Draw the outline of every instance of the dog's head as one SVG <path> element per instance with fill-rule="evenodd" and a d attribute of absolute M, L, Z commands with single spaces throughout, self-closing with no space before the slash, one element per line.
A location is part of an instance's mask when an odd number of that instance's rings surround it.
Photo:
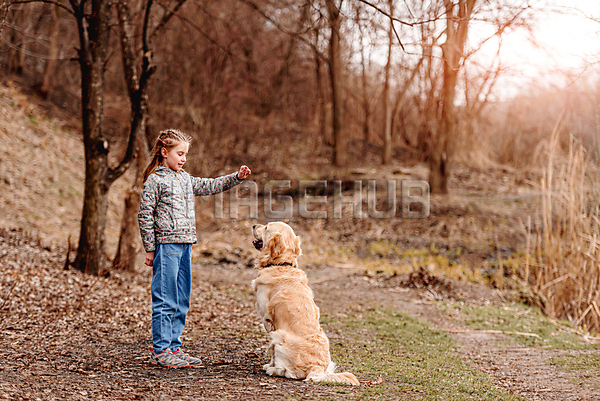
<path fill-rule="evenodd" d="M 296 236 L 292 228 L 284 222 L 271 222 L 265 225 L 255 224 L 252 230 L 254 238 L 253 244 L 255 248 L 261 252 L 261 256 L 259 259 L 259 267 L 266 267 L 270 265 L 284 265 L 289 264 L 294 267 L 298 267 L 296 259 L 301 255 L 300 238 Z"/>

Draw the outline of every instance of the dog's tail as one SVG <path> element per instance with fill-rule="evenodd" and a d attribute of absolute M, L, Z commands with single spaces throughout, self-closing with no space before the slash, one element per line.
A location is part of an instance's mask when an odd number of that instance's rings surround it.
<path fill-rule="evenodd" d="M 328 367 L 327 371 L 324 372 L 322 369 L 313 369 L 307 376 L 305 380 L 307 381 L 322 382 L 336 383 L 352 385 L 358 386 L 360 384 L 357 378 L 353 374 L 348 372 L 338 373 L 334 372 L 335 368 L 335 364 L 331 362 Z"/>

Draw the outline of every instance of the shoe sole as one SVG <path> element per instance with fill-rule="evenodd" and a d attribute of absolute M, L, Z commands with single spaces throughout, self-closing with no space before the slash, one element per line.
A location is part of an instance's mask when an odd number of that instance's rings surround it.
<path fill-rule="evenodd" d="M 178 366 L 162 365 L 156 362 L 150 362 L 150 364 L 155 366 L 164 367 L 168 368 L 175 369 L 183 368 L 192 367 L 192 366 L 188 364 L 186 365 Z"/>

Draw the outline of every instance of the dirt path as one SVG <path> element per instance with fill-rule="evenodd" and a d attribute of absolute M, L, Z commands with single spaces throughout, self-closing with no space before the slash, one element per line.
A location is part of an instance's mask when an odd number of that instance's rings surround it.
<path fill-rule="evenodd" d="M 551 358 L 561 355 L 579 353 L 512 345 L 505 335 L 480 332 L 469 329 L 456 323 L 449 314 L 441 311 L 431 301 L 432 294 L 427 290 L 391 287 L 379 280 L 365 276 L 360 269 L 321 266 L 307 269 L 309 283 L 315 294 L 316 302 L 324 313 L 344 315 L 349 312 L 355 312 L 378 305 L 392 307 L 428 322 L 435 328 L 449 331 L 460 346 L 458 350 L 465 358 L 472 360 L 477 367 L 493 378 L 496 385 L 532 401 L 555 401 L 600 400 L 600 391 L 596 389 L 584 388 L 576 372 L 559 369 L 549 362 Z M 202 279 L 215 285 L 233 284 L 249 290 L 248 284 L 257 273 L 251 269 L 238 269 L 220 266 L 199 266 L 198 272 Z M 473 285 L 456 283 L 454 291 L 458 291 L 463 302 L 474 305 L 491 304 L 501 304 L 503 300 L 501 295 L 495 290 Z"/>
<path fill-rule="evenodd" d="M 312 384 L 267 376 L 261 369 L 267 342 L 254 309 L 254 298 L 249 285 L 258 272 L 239 263 L 214 263 L 206 261 L 194 264 L 193 299 L 183 340 L 187 351 L 203 358 L 206 367 L 198 369 L 168 370 L 150 366 L 148 362 L 151 349 L 149 286 L 152 273 L 147 269 L 134 274 L 114 273 L 108 278 L 93 277 L 63 268 L 65 249 L 44 247 L 20 233 L 0 230 L 0 399 L 29 400 L 108 400 L 131 399 L 158 400 L 279 400 L 287 397 L 306 399 L 359 398 L 361 389 L 344 389 L 345 395 L 341 396 L 339 387 Z M 497 385 L 531 400 L 600 400 L 600 391 L 582 388 L 575 373 L 558 369 L 547 361 L 560 352 L 534 348 L 507 346 L 503 336 L 465 332 L 452 334 L 460 345 L 458 351 L 492 377 Z M 385 280 L 367 277 L 357 269 L 322 266 L 306 268 L 318 304 L 326 315 L 339 317 L 377 306 L 390 306 L 429 322 L 433 327 L 448 330 L 463 330 L 446 312 L 440 311 L 431 300 L 431 291 L 400 288 Z M 502 303 L 501 295 L 487 288 L 455 284 L 455 295 L 473 304 Z M 373 372 L 372 377 L 359 377 L 363 383 L 376 379 L 378 372 Z M 339 341 L 334 332 L 329 334 L 333 341 Z"/>

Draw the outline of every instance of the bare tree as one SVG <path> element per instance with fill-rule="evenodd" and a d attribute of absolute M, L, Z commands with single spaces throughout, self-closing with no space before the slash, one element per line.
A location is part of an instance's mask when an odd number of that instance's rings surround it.
<path fill-rule="evenodd" d="M 8 71 L 19 74 L 24 73 L 25 63 L 25 56 L 27 52 L 27 42 L 22 38 L 29 34 L 31 27 L 31 23 L 29 20 L 30 7 L 28 7 L 24 4 L 13 2 L 8 2 L 7 10 L 9 21 L 11 22 L 10 27 L 8 58 Z"/>
<path fill-rule="evenodd" d="M 148 160 L 148 145 L 145 139 L 145 133 L 148 116 L 148 99 L 147 92 L 149 80 L 156 67 L 151 64 L 151 52 L 149 48 L 148 29 L 151 8 L 154 0 L 147 0 L 144 14 L 141 51 L 142 55 L 141 69 L 137 67 L 137 51 L 131 26 L 131 14 L 126 0 L 118 0 L 116 4 L 120 30 L 121 53 L 131 108 L 130 135 L 136 138 L 136 153 L 137 159 L 134 183 L 125 195 L 124 210 L 116 256 L 113 261 L 113 267 L 130 271 L 134 270 L 136 257 L 141 249 L 139 245 L 139 230 L 137 222 L 137 218 L 143 186 L 143 172 Z M 141 75 L 137 72 L 141 70 Z"/>
<path fill-rule="evenodd" d="M 313 130 L 312 145 L 313 152 L 318 152 L 325 137 L 326 129 L 326 116 L 325 91 L 325 85 L 326 85 L 322 70 L 323 63 L 321 54 L 318 50 L 317 51 L 321 37 L 321 29 L 318 20 L 313 29 L 314 35 L 314 42 L 313 49 L 316 86 L 316 94 L 315 127 Z"/>
<path fill-rule="evenodd" d="M 151 9 L 153 5 L 153 0 L 146 0 L 141 3 L 143 22 L 142 20 L 141 44 L 135 43 L 132 25 L 132 15 L 129 4 L 126 0 L 117 0 L 116 5 L 119 22 L 119 28 L 121 48 L 121 56 L 129 98 L 131 110 L 130 125 L 131 135 L 136 138 L 136 150 L 135 177 L 132 185 L 125 195 L 124 208 L 117 251 L 113 263 L 113 268 L 134 271 L 136 258 L 141 248 L 137 218 L 143 187 L 143 173 L 149 158 L 148 144 L 145 137 L 149 115 L 149 101 L 148 97 L 149 81 L 156 70 L 156 66 L 152 62 L 152 52 L 150 48 L 151 41 L 165 27 L 167 23 L 184 4 L 187 0 L 178 0 L 174 8 L 166 10 L 154 29 L 150 32 Z"/>
<path fill-rule="evenodd" d="M 79 270 L 94 275 L 102 274 L 106 262 L 105 245 L 105 231 L 109 188 L 128 168 L 134 154 L 137 130 L 131 130 L 127 139 L 127 148 L 125 154 L 114 168 L 109 167 L 108 159 L 109 151 L 109 144 L 103 128 L 104 112 L 104 71 L 108 59 L 111 13 L 111 0 L 90 0 L 91 10 L 86 8 L 87 1 L 69 0 L 77 23 L 80 45 L 78 61 L 80 66 L 83 131 L 86 169 L 82 218 L 79 242 L 76 258 L 73 264 Z"/>
<path fill-rule="evenodd" d="M 257 0 L 240 0 L 247 4 L 280 30 L 286 34 L 308 45 L 312 50 L 315 62 L 315 75 L 318 113 L 314 120 L 316 127 L 312 142 L 315 150 L 318 146 L 318 140 L 315 136 L 322 138 L 326 132 L 325 126 L 326 112 L 326 94 L 319 92 L 326 82 L 325 78 L 321 74 L 322 64 L 327 65 L 329 90 L 327 96 L 331 103 L 331 128 L 333 139 L 333 164 L 341 166 L 346 163 L 347 140 L 344 128 L 344 103 L 343 72 L 344 67 L 342 58 L 343 52 L 341 30 L 343 21 L 342 8 L 345 0 L 333 0 L 298 2 L 297 6 L 301 7 L 303 13 L 298 24 L 301 29 L 309 20 L 311 24 L 302 30 L 295 30 L 286 28 L 282 17 L 275 18 L 259 7 Z M 322 52 L 320 48 L 320 42 L 324 28 L 321 23 L 321 19 L 326 19 L 329 33 L 327 52 Z M 305 14 L 310 10 L 317 10 L 321 15 L 316 19 Z M 284 2 L 288 7 L 292 2 Z M 307 32 L 313 33 L 308 37 Z"/>
<path fill-rule="evenodd" d="M 362 157 L 365 158 L 367 153 L 367 147 L 370 139 L 371 131 L 371 107 L 369 96 L 369 89 L 370 85 L 369 74 L 369 67 L 367 51 L 364 44 L 364 39 L 368 33 L 363 24 L 361 13 L 363 9 L 360 2 L 355 3 L 356 18 L 354 22 L 358 28 L 360 45 L 358 50 L 360 53 L 361 85 L 361 104 L 364 116 L 364 119 L 362 125 Z"/>
<path fill-rule="evenodd" d="M 137 2 L 102 0 L 71 0 L 67 3 L 44 0 L 18 0 L 11 3 L 16 7 L 27 9 L 30 4 L 44 3 L 53 7 L 48 27 L 50 44 L 45 69 L 39 87 L 42 93 L 48 93 L 53 74 L 58 50 L 52 46 L 59 42 L 57 38 L 60 24 L 59 11 L 64 11 L 74 18 L 77 27 L 78 47 L 78 62 L 81 75 L 81 102 L 82 126 L 86 169 L 83 206 L 78 251 L 72 265 L 79 270 L 95 275 L 103 274 L 108 261 L 105 252 L 105 230 L 107 221 L 108 191 L 111 186 L 128 168 L 137 153 L 138 167 L 146 163 L 147 146 L 144 136 L 148 114 L 148 82 L 155 68 L 151 64 L 151 53 L 148 47 L 149 38 L 153 37 L 171 18 L 172 12 L 164 12 L 155 29 L 149 33 L 150 10 L 153 0 L 141 0 Z M 124 76 L 131 106 L 129 133 L 121 137 L 109 137 L 105 124 L 104 103 L 106 82 L 105 73 L 110 60 L 111 32 L 114 15 L 113 10 L 117 11 Z M 142 183 L 138 176 L 126 200 L 126 212 L 122 227 L 122 234 L 115 262 L 119 267 L 132 267 L 135 253 L 136 224 L 132 224 L 131 214 L 137 211 Z M 129 7 L 137 4 L 142 9 L 143 29 L 142 42 L 139 46 L 135 43 Z M 113 154 L 109 148 L 110 141 L 125 144 L 124 154 L 115 163 Z M 177 0 L 173 10 L 177 10 L 186 0 Z M 18 53 L 35 55 L 21 48 Z M 109 153 L 112 161 L 109 165 Z"/>
<path fill-rule="evenodd" d="M 392 62 L 392 53 L 394 34 L 393 23 L 394 25 L 394 7 L 393 0 L 388 0 L 389 14 L 390 17 L 389 22 L 390 25 L 388 31 L 388 57 L 385 69 L 385 76 L 383 92 L 383 102 L 384 122 L 385 126 L 384 131 L 383 145 L 382 160 L 382 164 L 386 165 L 391 163 L 393 146 L 392 137 L 392 123 L 393 115 L 391 110 L 390 95 L 390 69 Z"/>
<path fill-rule="evenodd" d="M 420 26 L 420 34 L 421 52 L 419 61 L 412 72 L 408 80 L 404 82 L 404 88 L 397 94 L 395 116 L 399 115 L 404 112 L 405 100 L 408 96 L 408 90 L 411 84 L 411 80 L 415 81 L 417 86 L 416 93 L 410 98 L 412 102 L 407 107 L 413 106 L 416 117 L 414 133 L 411 137 L 408 132 L 403 132 L 403 138 L 406 144 L 413 146 L 414 152 L 420 160 L 427 161 L 431 153 L 432 139 L 439 126 L 439 90 L 441 79 L 438 66 L 438 57 L 435 53 L 439 37 L 434 36 L 436 15 L 436 10 L 432 8 L 427 12 L 431 22 Z"/>
<path fill-rule="evenodd" d="M 334 145 L 334 154 L 333 161 L 336 166 L 343 166 L 346 161 L 346 139 L 343 132 L 343 106 L 344 102 L 343 97 L 342 77 L 341 40 L 341 35 L 340 31 L 342 18 L 341 11 L 343 0 L 338 3 L 334 0 L 326 0 L 326 3 L 331 30 L 329 46 L 329 66 L 332 101 L 332 122 Z"/>
<path fill-rule="evenodd" d="M 7 1 L 3 1 L 1 5 L 0 6 L 0 33 L 2 33 L 8 12 L 9 7 L 11 2 Z"/>
<path fill-rule="evenodd" d="M 39 91 L 44 98 L 47 98 L 50 92 L 51 87 L 51 83 L 55 75 L 58 58 L 59 50 L 58 40 L 60 27 L 60 8 L 47 4 L 51 18 L 48 37 L 49 39 L 49 51 L 47 60 L 45 61 L 44 70 L 41 81 L 39 84 Z"/>
<path fill-rule="evenodd" d="M 456 135 L 456 129 L 455 100 L 457 80 L 461 62 L 464 56 L 464 50 L 467 37 L 469 24 L 472 16 L 476 0 L 460 0 L 456 2 L 449 0 L 444 0 L 444 4 L 446 16 L 446 42 L 442 45 L 443 59 L 443 80 L 441 96 L 442 107 L 439 128 L 435 136 L 430 161 L 429 184 L 433 193 L 448 193 L 449 168 L 449 145 L 452 137 Z"/>
<path fill-rule="evenodd" d="M 398 126 L 398 120 L 403 110 L 409 91 L 420 71 L 425 60 L 425 56 L 422 56 L 414 67 L 413 67 L 409 77 L 403 82 L 403 85 L 396 94 L 390 118 L 392 126 L 392 132 L 394 132 Z M 413 146 L 413 144 L 404 131 L 403 134 L 403 138 L 406 145 Z"/>

